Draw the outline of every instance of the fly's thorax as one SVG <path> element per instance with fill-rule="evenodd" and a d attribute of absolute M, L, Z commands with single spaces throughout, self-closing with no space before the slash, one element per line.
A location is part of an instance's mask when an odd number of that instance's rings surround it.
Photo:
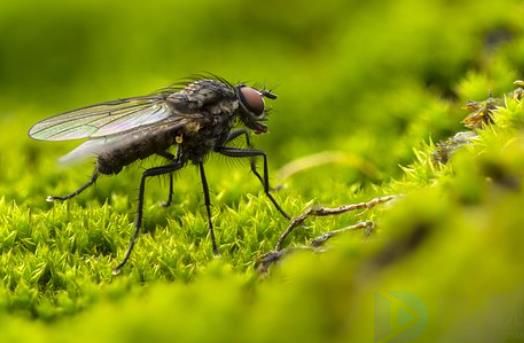
<path fill-rule="evenodd" d="M 210 106 L 209 110 L 210 114 L 225 117 L 224 119 L 226 119 L 235 116 L 238 112 L 239 106 L 239 101 L 235 98 L 231 99 L 226 99 L 219 102 L 214 105 Z"/>
<path fill-rule="evenodd" d="M 186 160 L 190 160 L 194 162 L 199 162 L 203 160 L 207 154 L 214 150 L 217 146 L 222 146 L 226 140 L 237 119 L 235 113 L 235 109 L 237 105 L 230 101 L 223 101 L 208 107 L 201 120 L 191 122 L 185 125 L 182 135 L 178 135 L 175 140 L 181 150 L 182 154 Z"/>
<path fill-rule="evenodd" d="M 230 85 L 218 80 L 208 79 L 194 81 L 188 84 L 181 90 L 168 96 L 166 100 L 168 101 L 175 110 L 184 113 L 198 113 L 204 111 L 209 111 L 211 107 L 216 107 L 216 105 L 229 100 L 235 100 L 236 96 L 235 89 Z"/>

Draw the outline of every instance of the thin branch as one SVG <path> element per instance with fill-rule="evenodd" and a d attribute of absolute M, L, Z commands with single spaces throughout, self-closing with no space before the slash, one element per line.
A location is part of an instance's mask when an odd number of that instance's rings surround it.
<path fill-rule="evenodd" d="M 267 253 L 262 256 L 256 261 L 255 266 L 256 270 L 261 274 L 265 274 L 268 270 L 271 265 L 278 262 L 285 256 L 293 252 L 298 251 L 305 251 L 303 250 L 312 251 L 318 251 L 314 247 L 306 246 L 299 246 L 286 248 L 278 251 L 271 251 Z"/>
<path fill-rule="evenodd" d="M 327 207 L 315 206 L 307 208 L 303 213 L 293 219 L 286 229 L 281 235 L 278 240 L 274 250 L 278 251 L 281 250 L 285 239 L 299 226 L 304 223 L 307 218 L 311 216 L 325 216 L 336 215 L 352 211 L 363 209 L 370 209 L 380 204 L 382 204 L 398 198 L 400 195 L 390 195 L 386 196 L 378 197 L 367 202 L 363 202 L 354 204 L 349 204 L 331 208 Z"/>
<path fill-rule="evenodd" d="M 331 238 L 345 232 L 363 229 L 371 230 L 375 227 L 374 222 L 370 221 L 364 221 L 339 229 L 329 231 L 315 238 L 311 241 L 311 245 L 316 248 L 321 246 Z"/>
<path fill-rule="evenodd" d="M 324 250 L 320 248 L 331 238 L 345 232 L 361 229 L 370 229 L 374 228 L 374 223 L 371 221 L 363 221 L 346 227 L 327 232 L 317 237 L 312 240 L 310 246 L 305 245 L 285 248 L 268 252 L 258 259 L 256 266 L 257 271 L 262 274 L 266 273 L 271 265 L 278 262 L 285 256 L 296 251 L 304 251 L 323 252 Z"/>
<path fill-rule="evenodd" d="M 265 254 L 258 259 L 255 266 L 258 272 L 262 273 L 266 273 L 271 265 L 278 262 L 285 256 L 298 250 L 304 250 L 318 252 L 324 251 L 321 247 L 331 238 L 346 232 L 363 229 L 370 230 L 375 227 L 374 222 L 369 220 L 360 222 L 346 227 L 330 231 L 323 234 L 312 239 L 310 245 L 304 245 L 293 247 L 283 248 L 283 242 L 297 227 L 304 223 L 307 218 L 311 216 L 325 216 L 342 214 L 348 212 L 362 209 L 366 210 L 401 197 L 401 195 L 389 195 L 371 199 L 370 201 L 353 204 L 349 204 L 331 208 L 327 207 L 315 206 L 307 208 L 303 213 L 293 219 L 285 230 L 278 239 L 275 249 Z"/>

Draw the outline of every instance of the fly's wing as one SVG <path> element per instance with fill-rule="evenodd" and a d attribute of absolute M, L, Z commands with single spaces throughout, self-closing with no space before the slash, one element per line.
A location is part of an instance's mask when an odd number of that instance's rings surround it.
<path fill-rule="evenodd" d="M 194 118 L 180 116 L 172 119 L 153 124 L 148 126 L 136 128 L 132 130 L 103 137 L 96 137 L 92 138 L 80 145 L 70 152 L 59 159 L 59 162 L 63 164 L 70 164 L 84 159 L 90 157 L 96 156 L 114 151 L 140 142 L 148 136 L 163 134 L 167 131 L 171 132 L 175 132 L 179 129 L 181 129 L 189 123 L 194 121 Z"/>
<path fill-rule="evenodd" d="M 63 113 L 39 122 L 32 127 L 29 132 L 30 137 L 41 140 L 56 141 L 77 139 L 89 137 L 101 137 L 115 134 L 127 131 L 135 128 L 149 125 L 166 119 L 173 115 L 173 110 L 171 106 L 165 99 L 165 95 L 159 94 L 149 96 L 130 98 L 112 101 L 94 105 Z"/>

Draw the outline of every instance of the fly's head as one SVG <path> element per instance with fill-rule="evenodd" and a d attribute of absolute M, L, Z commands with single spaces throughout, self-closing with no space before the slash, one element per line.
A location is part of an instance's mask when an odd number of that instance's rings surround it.
<path fill-rule="evenodd" d="M 278 97 L 269 90 L 260 90 L 241 84 L 235 87 L 236 95 L 239 102 L 239 106 L 238 113 L 241 120 L 246 126 L 257 134 L 263 133 L 267 131 L 267 127 L 263 122 L 267 120 L 267 107 L 266 109 L 264 98 L 267 98 L 273 100 Z"/>

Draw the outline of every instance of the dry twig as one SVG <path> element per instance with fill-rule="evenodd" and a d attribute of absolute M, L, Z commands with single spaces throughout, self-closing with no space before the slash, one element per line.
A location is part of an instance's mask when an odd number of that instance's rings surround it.
<path fill-rule="evenodd" d="M 283 248 L 283 244 L 286 238 L 309 217 L 314 216 L 324 216 L 337 215 L 352 211 L 364 209 L 365 210 L 370 209 L 378 205 L 397 199 L 400 195 L 391 195 L 374 198 L 370 201 L 353 204 L 349 204 L 331 208 L 330 207 L 314 206 L 308 208 L 298 216 L 292 219 L 285 231 L 281 234 L 275 246 L 275 249 L 263 255 L 257 262 L 257 270 L 261 272 L 266 272 L 271 265 L 277 262 L 284 256 L 292 252 L 299 250 L 319 251 L 321 246 L 331 238 L 342 233 L 359 229 L 373 229 L 375 224 L 371 221 L 362 221 L 344 228 L 329 231 L 317 237 L 312 240 L 310 246 L 302 246 L 287 248 Z"/>
<path fill-rule="evenodd" d="M 398 195 L 388 195 L 390 196 L 377 197 L 367 202 L 363 202 L 354 204 L 349 204 L 331 208 L 329 207 L 313 206 L 308 208 L 301 214 L 293 219 L 285 231 L 280 236 L 275 247 L 275 250 L 281 250 L 284 241 L 292 231 L 294 231 L 299 225 L 303 224 L 308 217 L 313 216 L 325 216 L 336 215 L 352 211 L 363 209 L 370 209 L 380 204 L 388 202 L 399 197 Z"/>

